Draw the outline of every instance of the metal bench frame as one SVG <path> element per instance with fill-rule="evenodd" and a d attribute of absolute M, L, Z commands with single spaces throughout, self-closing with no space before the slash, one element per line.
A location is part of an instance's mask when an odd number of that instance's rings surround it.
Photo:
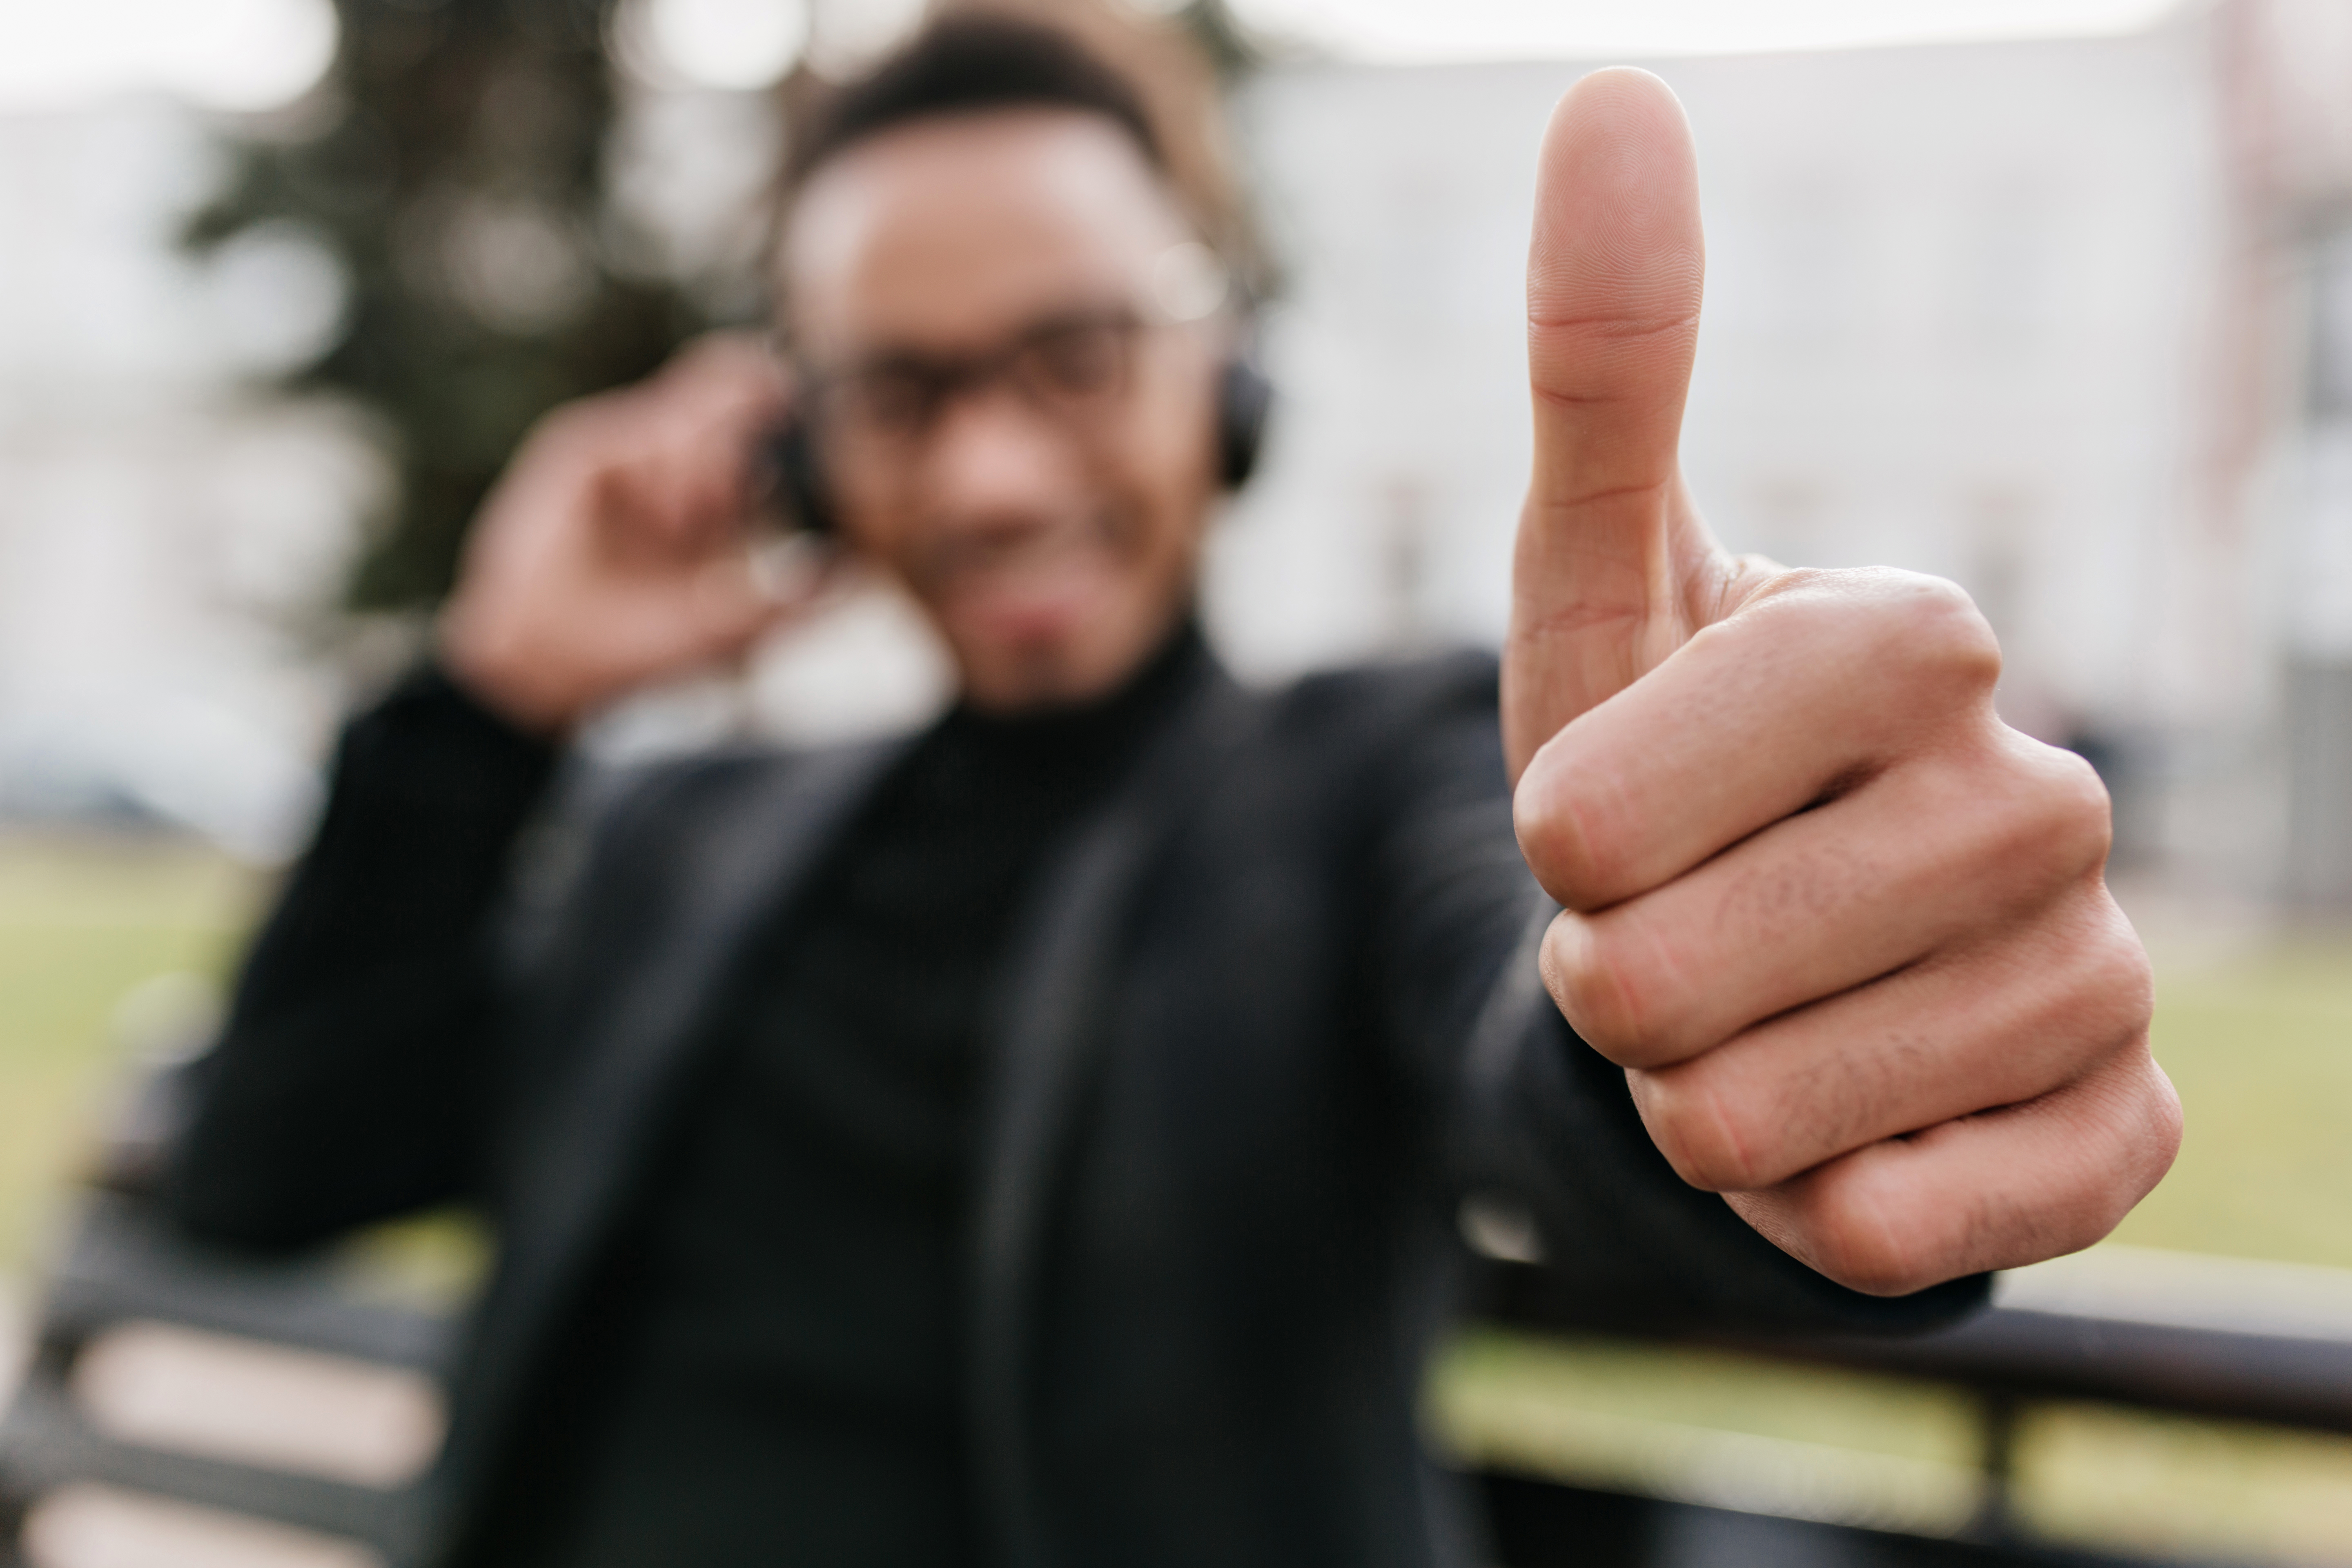
<path fill-rule="evenodd" d="M 0 1427 L 0 1568 L 17 1563 L 13 1544 L 27 1508 L 43 1494 L 71 1483 L 99 1483 L 361 1542 L 397 1563 L 421 1521 L 421 1495 L 142 1447 L 99 1431 L 72 1401 L 69 1383 L 80 1353 L 111 1328 L 153 1321 L 443 1377 L 450 1364 L 454 1328 L 446 1318 L 355 1299 L 334 1259 L 254 1258 L 187 1239 L 135 1193 L 98 1191 L 83 1201 L 63 1258 L 49 1279 L 31 1366 Z M 2128 1560 L 2056 1551 L 2026 1539 L 2010 1504 L 2019 1410 L 2038 1400 L 2091 1400 L 2169 1413 L 2352 1434 L 2352 1333 L 2258 1326 L 2185 1326 L 2092 1312 L 1997 1306 L 1955 1329 L 1909 1341 L 1839 1338 L 1713 1342 L 1770 1357 L 1933 1380 L 1971 1390 L 1980 1407 L 1985 1506 L 1961 1542 L 1933 1542 L 1838 1527 L 1765 1521 L 1754 1529 L 1815 1531 L 1839 1542 L 1837 1561 L 1948 1568 L 1999 1564 L 2122 1564 Z M 1717 1511 L 1591 1490 L 1522 1476 L 1482 1476 L 1502 1559 L 1513 1568 L 1638 1563 L 1661 1519 Z M 1482 1320 L 1536 1331 L 1591 1331 L 1555 1281 L 1538 1268 L 1482 1258 L 1476 1297 Z"/>
<path fill-rule="evenodd" d="M 446 1318 L 354 1299 L 343 1270 L 328 1257 L 260 1258 L 205 1246 L 174 1230 L 146 1200 L 120 1192 L 90 1193 L 73 1219 L 68 1250 L 48 1279 L 30 1364 L 0 1428 L 0 1563 L 14 1568 L 25 1514 L 40 1496 L 70 1484 L 100 1484 L 358 1541 L 397 1561 L 416 1523 L 419 1501 L 413 1489 L 383 1490 L 344 1481 L 148 1447 L 110 1436 L 95 1426 L 71 1396 L 71 1379 L 82 1352 L 110 1330 L 136 1322 L 156 1322 L 441 1377 L 447 1367 L 453 1331 Z"/>

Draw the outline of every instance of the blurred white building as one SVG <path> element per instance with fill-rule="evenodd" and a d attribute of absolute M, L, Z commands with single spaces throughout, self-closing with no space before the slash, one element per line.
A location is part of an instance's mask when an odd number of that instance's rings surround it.
<path fill-rule="evenodd" d="M 1984 605 L 2009 653 L 2002 707 L 2021 728 L 2104 750 L 2133 850 L 2249 890 L 2270 890 L 2291 862 L 2305 890 L 2352 895 L 2352 691 L 2282 682 L 2323 622 L 2352 658 L 2352 521 L 2293 490 L 2342 460 L 2296 458 L 2305 310 L 2276 275 L 2297 253 L 2270 163 L 2326 138 L 2283 115 L 2282 59 L 2328 105 L 2352 99 L 2344 5 L 2200 6 L 2140 36 L 1649 61 L 1685 100 L 1699 146 L 1711 275 L 1685 447 L 1696 490 L 1726 542 L 1801 564 L 1891 563 L 1955 577 Z M 1528 450 L 1522 332 L 1524 249 L 1535 148 L 1549 109 L 1580 65 L 1299 68 L 1260 80 L 1244 104 L 1247 144 L 1292 288 L 1266 325 L 1266 354 L 1288 395 L 1273 463 L 1221 542 L 1214 602 L 1222 637 L 1244 667 L 1265 673 L 1430 637 L 1496 638 L 1505 619 L 1507 557 Z M 2342 728 L 2288 844 L 2285 737 L 2310 732 L 2332 702 Z M 2341 879 L 2313 879 L 2313 855 L 2333 831 Z M 2343 164 L 2306 156 L 2313 188 L 2339 190 Z M 2249 109 L 2277 121 L 2257 143 Z"/>
<path fill-rule="evenodd" d="M 379 479 L 372 452 L 348 417 L 241 390 L 246 381 L 307 356 L 336 322 L 342 286 L 331 264 L 294 235 L 261 233 L 199 265 L 176 249 L 175 228 L 218 177 L 200 122 L 159 97 L 105 108 L 0 116 L 0 813 L 14 816 L 115 815 L 159 819 L 205 833 L 241 853 L 264 857 L 286 848 L 315 795 L 315 761 L 334 702 L 331 684 L 310 654 Z"/>
<path fill-rule="evenodd" d="M 2338 0 L 2217 0 L 2136 36 L 1652 61 L 1688 104 L 1699 142 L 1712 274 L 1685 446 L 1696 491 L 1727 542 L 1804 564 L 1893 563 L 1954 576 L 1978 595 L 2009 649 L 2004 710 L 2036 733 L 2105 744 L 2134 851 L 2202 882 L 2352 899 L 2352 7 Z M 112 793 L 257 852 L 295 832 L 341 689 L 312 646 L 380 482 L 351 420 L 239 395 L 240 380 L 299 358 L 341 309 L 336 279 L 294 235 L 262 236 L 203 268 L 172 253 L 170 229 L 215 175 L 194 120 L 157 103 L 0 120 L 0 813 Z M 1534 150 L 1549 108 L 1582 64 L 1280 67 L 1254 81 L 1238 107 L 1244 143 L 1288 285 L 1264 321 L 1264 353 L 1286 395 L 1265 471 L 1217 537 L 1209 596 L 1213 629 L 1239 669 L 1256 678 L 1442 639 L 1497 637 L 1528 441 L 1520 305 Z M 749 95 L 638 90 L 616 138 L 617 196 L 677 231 L 683 256 L 728 226 L 711 200 L 769 117 Z M 763 664 L 751 702 L 779 728 L 835 732 L 935 698 L 936 671 L 886 608 L 870 607 Z M 703 721 L 740 717 L 741 700 L 704 692 Z"/>

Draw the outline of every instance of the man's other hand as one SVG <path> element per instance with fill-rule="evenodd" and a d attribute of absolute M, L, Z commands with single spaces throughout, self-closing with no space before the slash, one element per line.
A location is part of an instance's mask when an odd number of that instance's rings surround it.
<path fill-rule="evenodd" d="M 785 583 L 761 568 L 751 537 L 758 439 L 782 416 L 788 392 L 773 359 L 752 340 L 719 336 L 698 341 L 646 383 L 568 405 L 547 416 L 525 441 L 478 517 L 458 585 L 440 625 L 441 658 L 452 675 L 508 718 L 533 730 L 557 733 L 632 689 L 740 656 L 757 637 L 811 601 L 822 572 Z"/>
<path fill-rule="evenodd" d="M 1536 461 L 1517 547 L 1502 713 L 1521 846 L 1543 887 L 1566 908 L 1543 943 L 1542 975 L 1563 1014 L 1591 1046 L 1625 1069 L 1644 1123 L 1675 1168 L 1800 1259 L 1849 1287 L 1884 1295 L 2077 1249 L 2105 1236 L 2168 1168 L 2180 1136 L 2178 1098 L 2147 1050 L 2150 969 L 2104 881 L 2109 803 L 2087 764 L 2003 726 L 1991 704 L 2000 651 L 1982 616 L 1952 584 L 1895 571 L 1794 572 L 1725 553 L 1699 519 L 1678 473 L 1677 441 L 1698 322 L 1704 260 L 1692 147 L 1679 103 L 1655 77 L 1619 68 L 1585 77 L 1555 110 L 1543 144 L 1528 281 Z"/>

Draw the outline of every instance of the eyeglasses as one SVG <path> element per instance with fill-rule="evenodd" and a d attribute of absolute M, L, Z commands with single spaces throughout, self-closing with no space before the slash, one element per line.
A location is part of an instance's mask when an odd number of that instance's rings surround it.
<path fill-rule="evenodd" d="M 800 394 L 813 430 L 829 448 L 843 456 L 894 459 L 913 454 L 929 439 L 950 405 L 960 396 L 1003 384 L 1039 412 L 1081 435 L 1099 427 L 1123 404 L 1133 380 L 1139 341 L 1149 324 L 1130 310 L 1116 310 L 1069 313 L 1041 320 L 993 350 L 961 356 L 892 353 L 835 373 L 803 375 Z"/>

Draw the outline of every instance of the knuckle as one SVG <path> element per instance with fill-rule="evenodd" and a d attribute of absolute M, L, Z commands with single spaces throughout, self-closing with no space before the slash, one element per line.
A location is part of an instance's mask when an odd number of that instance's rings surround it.
<path fill-rule="evenodd" d="M 2105 786 L 2088 764 L 2076 759 L 2072 772 L 2077 775 L 2079 786 L 2068 811 L 2068 841 L 2074 859 L 2084 871 L 2103 870 L 2114 847 L 2114 824 L 2111 802 Z"/>
<path fill-rule="evenodd" d="M 1972 695 L 1990 691 L 1998 680 L 2002 664 L 1999 645 L 1988 621 L 1965 592 L 1946 579 L 1908 574 L 1904 592 L 1894 597 L 1896 610 L 1891 627 L 1898 645 L 1922 670 L 1940 677 L 1958 691 Z"/>
<path fill-rule="evenodd" d="M 1653 1030 L 1643 979 L 1615 932 L 1574 916 L 1564 916 L 1552 926 L 1545 942 L 1546 976 L 1554 997 L 1570 1022 L 1587 1043 L 1620 1065 L 1645 1066 Z"/>
<path fill-rule="evenodd" d="M 1917 685 L 1926 682 L 1956 701 L 1988 694 L 1999 679 L 2001 662 L 1999 646 L 1989 623 L 1964 590 L 1947 579 L 1891 569 L 1875 569 L 1858 574 L 1864 591 L 1850 595 L 1866 657 L 1911 678 L 1905 684 L 1916 701 Z"/>
<path fill-rule="evenodd" d="M 2135 1049 L 2146 1041 L 2154 1009 L 2154 975 L 2150 957 L 2111 900 L 2106 900 L 2105 915 L 2077 965 L 2079 1004 L 2098 1019 L 2097 1035 L 2111 1045 Z"/>
<path fill-rule="evenodd" d="M 2145 1047 L 2134 1050 L 2111 1072 L 2105 1074 L 2083 1130 L 2084 1142 L 2105 1146 L 2101 1158 L 2084 1162 L 2080 1176 L 2086 1188 L 2086 1222 L 2096 1226 L 2079 1246 L 2106 1234 L 2160 1179 L 2177 1156 L 2184 1127 L 2178 1091 Z"/>
<path fill-rule="evenodd" d="M 2095 772 L 2078 756 L 2020 737 L 1979 749 L 1955 771 L 1956 808 L 1979 812 L 1986 862 L 2014 868 L 2040 885 L 2074 881 L 2105 863 L 2113 836 L 2108 796 Z"/>
<path fill-rule="evenodd" d="M 1751 1191 L 1771 1179 L 1758 1152 L 1765 1142 L 1761 1128 L 1751 1125 L 1760 1108 L 1755 1100 L 1727 1082 L 1708 1058 L 1642 1075 L 1641 1108 L 1653 1138 L 1680 1177 L 1690 1185 L 1711 1192 Z"/>
<path fill-rule="evenodd" d="M 2111 798 L 2095 769 L 2078 754 L 2055 748 L 2040 747 L 2042 766 L 2037 772 L 2037 801 L 2042 816 L 2045 847 L 2054 861 L 2079 868 L 2103 864 L 2112 844 Z"/>
<path fill-rule="evenodd" d="M 1888 1297 L 1907 1294 L 1941 1281 L 1956 1272 L 1948 1266 L 1942 1227 L 1927 1217 L 1909 1214 L 1899 1191 L 1889 1190 L 1884 1168 L 1870 1162 L 1852 1162 L 1825 1173 L 1814 1191 L 1809 1228 L 1817 1239 L 1816 1268 L 1836 1282 L 1865 1294 Z"/>
<path fill-rule="evenodd" d="M 625 390 L 576 398 L 548 410 L 530 426 L 525 444 L 546 447 L 594 447 L 602 445 L 619 418 L 628 395 Z"/>
<path fill-rule="evenodd" d="M 517 456 L 510 471 L 543 470 L 559 466 L 576 468 L 593 446 L 583 434 L 579 412 L 565 405 L 548 412 L 529 426 L 517 448 Z"/>
<path fill-rule="evenodd" d="M 2127 1147 L 2107 1152 L 2121 1158 L 2076 1162 L 2065 1168 L 2051 1170 L 2032 1202 L 2014 1201 L 2003 1225 L 1988 1227 L 1993 1238 L 1985 1264 L 1991 1267 L 2015 1267 L 2078 1251 L 2107 1237 L 2154 1184 L 2169 1160 L 2152 1166 Z"/>
<path fill-rule="evenodd" d="M 1524 858 L 1547 893 L 1570 910 L 1587 910 L 1600 906 L 1620 867 L 1605 847 L 1614 836 L 1595 830 L 1590 805 L 1577 782 L 1577 771 L 1560 763 L 1555 747 L 1546 746 L 1531 763 L 1512 798 L 1514 829 Z"/>
<path fill-rule="evenodd" d="M 2001 664 L 1999 644 L 1987 620 L 1963 589 L 1948 580 L 1891 567 L 1787 574 L 1759 604 L 1775 615 L 1793 616 L 1803 628 L 1801 641 L 1835 667 L 1867 675 L 1864 689 L 1875 694 L 1879 722 L 1899 731 L 1948 722 L 1954 714 L 1981 706 L 1999 680 Z"/>
<path fill-rule="evenodd" d="M 2143 1194 L 2168 1172 L 2178 1155 L 2185 1132 L 2184 1113 L 2179 1091 L 2151 1055 L 2143 1052 L 2138 1077 L 2141 1133 L 2138 1142 L 2149 1169 Z"/>

